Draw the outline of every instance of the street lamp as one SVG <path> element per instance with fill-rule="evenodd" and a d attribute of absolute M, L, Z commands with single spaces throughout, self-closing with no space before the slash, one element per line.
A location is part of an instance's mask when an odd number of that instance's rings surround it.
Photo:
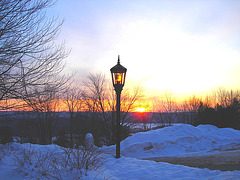
<path fill-rule="evenodd" d="M 115 89 L 117 97 L 116 109 L 117 113 L 116 130 L 116 158 L 119 158 L 120 156 L 120 98 L 122 89 L 125 83 L 126 71 L 128 70 L 120 64 L 120 57 L 118 54 L 118 60 L 117 65 L 116 65 L 110 69 L 112 78 L 113 85 Z"/>

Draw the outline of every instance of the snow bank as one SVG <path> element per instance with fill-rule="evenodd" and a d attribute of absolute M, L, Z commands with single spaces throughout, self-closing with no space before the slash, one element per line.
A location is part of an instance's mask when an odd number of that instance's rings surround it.
<path fill-rule="evenodd" d="M 174 165 L 167 163 L 136 159 L 132 157 L 145 158 L 145 157 L 170 156 L 179 156 L 188 154 L 201 154 L 203 153 L 240 147 L 240 131 L 235 130 L 228 128 L 219 129 L 214 126 L 206 125 L 201 125 L 197 127 L 189 125 L 177 125 L 147 132 L 138 133 L 128 138 L 121 142 L 121 153 L 122 157 L 118 159 L 114 158 L 115 150 L 115 146 L 105 147 L 101 148 L 102 151 L 110 154 L 100 154 L 104 164 L 97 170 L 88 171 L 87 175 L 84 174 L 80 176 L 78 172 L 70 170 L 64 166 L 54 167 L 58 170 L 54 175 L 58 174 L 58 178 L 63 180 L 80 178 L 83 179 L 134 179 L 207 179 L 240 179 L 240 171 L 230 171 L 222 172 L 218 170 L 201 169 L 188 167 L 181 165 Z M 6 179 L 11 180 L 20 179 L 32 179 L 33 176 L 36 179 L 56 179 L 56 177 L 48 176 L 39 173 L 39 169 L 36 169 L 36 163 L 33 157 L 31 160 L 31 164 L 26 168 L 17 169 L 14 159 L 21 154 L 21 149 L 33 149 L 39 156 L 51 152 L 55 155 L 48 156 L 58 161 L 63 159 L 63 148 L 56 145 L 52 145 L 42 146 L 38 145 L 11 143 L 8 148 L 3 151 L 0 152 L 1 157 L 0 162 L 0 179 Z M 50 168 L 44 166 L 43 170 L 47 170 Z"/>
<path fill-rule="evenodd" d="M 196 127 L 191 125 L 181 124 L 180 125 L 176 125 L 146 132 L 141 132 L 127 138 L 121 142 L 121 154 L 125 156 L 139 158 L 155 157 L 168 156 L 180 156 L 190 154 L 203 153 L 231 148 L 234 148 L 234 146 L 240 146 L 240 131 L 229 128 L 218 128 L 214 126 L 210 125 L 200 125 Z M 105 150 L 113 153 L 115 149 L 115 146 L 106 148 Z"/>

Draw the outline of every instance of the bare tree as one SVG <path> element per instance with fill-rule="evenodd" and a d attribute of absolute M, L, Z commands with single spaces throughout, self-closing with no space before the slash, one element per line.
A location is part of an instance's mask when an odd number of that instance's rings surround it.
<path fill-rule="evenodd" d="M 75 132 L 76 126 L 76 121 L 80 111 L 81 111 L 83 107 L 82 106 L 82 93 L 80 88 L 76 86 L 71 86 L 65 90 L 63 97 L 63 101 L 70 115 L 70 134 L 71 146 L 72 148 L 74 143 L 73 140 L 73 134 L 77 132 Z"/>
<path fill-rule="evenodd" d="M 57 18 L 48 19 L 46 16 L 46 12 L 47 8 L 52 6 L 55 2 L 54 0 L 2 0 L 0 3 L 0 76 L 0 100 L 16 99 L 21 98 L 22 95 L 33 96 L 36 89 L 39 89 L 37 93 L 41 92 L 39 86 L 45 86 L 49 84 L 58 84 L 54 78 L 62 71 L 63 67 L 62 60 L 68 54 L 64 50 L 64 44 L 56 45 L 54 42 L 58 34 L 63 21 L 57 21 Z"/>
<path fill-rule="evenodd" d="M 167 125 L 166 124 L 163 113 L 164 113 L 164 108 L 163 110 L 162 103 L 164 101 L 158 98 L 155 98 L 153 103 L 153 107 L 154 111 L 155 112 L 154 117 L 156 120 L 160 125 L 161 126 L 163 127 Z"/>
<path fill-rule="evenodd" d="M 165 101 L 163 105 L 166 113 L 166 118 L 169 126 L 173 124 L 171 123 L 173 123 L 175 118 L 176 118 L 176 110 L 175 106 L 176 106 L 175 98 L 172 92 L 170 91 L 166 91 L 165 94 Z"/>
<path fill-rule="evenodd" d="M 111 83 L 107 80 L 103 74 L 90 74 L 87 81 L 85 83 L 85 89 L 83 93 L 84 101 L 86 106 L 91 113 L 92 126 L 92 130 L 96 129 L 101 130 L 102 135 L 106 138 L 104 139 L 106 144 L 113 144 L 115 141 L 115 125 L 116 117 L 115 113 L 116 109 L 116 95 Z M 123 90 L 121 98 L 121 123 L 122 135 L 124 134 L 123 129 L 125 125 L 126 130 L 128 125 L 127 122 L 128 114 L 134 107 L 135 102 L 139 100 L 142 96 L 142 90 L 139 85 L 138 87 L 134 89 L 133 93 L 130 93 L 130 91 L 125 89 Z"/>
<path fill-rule="evenodd" d="M 200 106 L 202 102 L 202 99 L 195 97 L 197 96 L 193 96 L 191 97 L 190 97 L 182 103 L 178 109 L 179 109 L 179 112 L 177 114 L 179 121 L 180 122 L 182 123 L 193 124 L 193 125 L 197 123 L 197 113 Z M 208 100 L 207 98 L 206 100 Z"/>
<path fill-rule="evenodd" d="M 214 98 L 213 101 L 215 102 L 215 106 L 219 106 L 226 107 L 230 105 L 234 102 L 235 99 L 239 99 L 240 95 L 238 90 L 234 91 L 235 90 L 227 90 L 223 88 L 219 88 L 218 90 L 214 92 L 212 97 Z"/>
<path fill-rule="evenodd" d="M 155 111 L 157 111 L 158 112 L 157 117 L 160 121 L 163 126 L 165 126 L 165 124 L 172 125 L 172 124 L 175 120 L 177 118 L 176 113 L 177 108 L 176 107 L 175 97 L 173 93 L 170 91 L 165 91 L 165 93 L 160 99 L 156 99 L 155 102 Z"/>
<path fill-rule="evenodd" d="M 121 102 L 121 111 L 123 112 L 121 122 L 122 125 L 126 124 L 127 126 L 128 120 L 128 116 L 129 112 L 133 111 L 134 107 L 135 109 L 136 102 L 140 101 L 142 100 L 144 96 L 144 92 L 142 87 L 139 84 L 137 87 L 136 85 L 132 91 L 132 92 L 128 89 L 127 89 L 124 91 L 123 92 Z"/>
<path fill-rule="evenodd" d="M 97 131 L 96 132 L 96 128 L 99 130 L 98 133 L 102 133 L 100 131 L 104 132 L 105 140 L 107 144 L 111 144 L 109 143 L 111 142 L 113 137 L 114 137 L 112 133 L 112 121 L 111 116 L 109 112 L 110 111 L 109 104 L 107 100 L 109 96 L 108 95 L 109 93 L 107 87 L 108 87 L 108 83 L 104 75 L 100 73 L 98 74 L 89 74 L 87 78 L 87 81 L 84 82 L 85 88 L 83 92 L 83 95 L 85 104 L 89 111 L 91 116 L 92 126 L 92 131 L 95 131 L 96 136 L 101 136 L 100 134 L 96 135 Z"/>
<path fill-rule="evenodd" d="M 35 88 L 35 96 L 25 96 L 24 99 L 30 109 L 34 112 L 36 120 L 38 121 L 39 137 L 39 143 L 42 144 L 47 144 L 51 143 L 53 133 L 55 125 L 53 119 L 54 121 L 57 117 L 57 113 L 59 110 L 59 98 L 60 96 L 58 87 L 47 85 L 49 86 L 45 86 L 44 94 L 43 91 L 38 92 L 37 88 L 36 90 Z"/>

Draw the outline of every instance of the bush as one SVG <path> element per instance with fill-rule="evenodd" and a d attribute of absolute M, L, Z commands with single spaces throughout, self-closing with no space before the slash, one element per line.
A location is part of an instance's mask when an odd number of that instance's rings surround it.
<path fill-rule="evenodd" d="M 0 144 L 5 144 L 13 141 L 13 137 L 11 136 L 10 129 L 8 126 L 4 126 L 6 127 L 1 127 L 0 130 Z"/>
<path fill-rule="evenodd" d="M 57 146 L 54 148 L 48 146 L 44 147 L 44 151 L 39 149 L 43 147 L 34 148 L 31 144 L 23 144 L 21 149 L 15 151 L 14 155 L 15 159 L 15 163 L 20 171 L 28 178 L 33 179 L 47 179 L 51 178 L 58 179 L 63 179 L 64 176 L 70 177 L 70 179 L 81 179 L 82 176 L 87 174 L 88 171 L 93 169 L 96 170 L 102 163 L 99 151 L 94 147 L 90 147 L 88 148 L 82 147 L 78 149 L 62 148 Z M 31 171 L 28 170 L 31 169 Z"/>
<path fill-rule="evenodd" d="M 85 175 L 87 175 L 88 170 L 95 169 L 93 170 L 97 170 L 102 164 L 101 158 L 100 155 L 100 151 L 94 146 L 87 147 L 85 146 L 86 147 L 82 147 L 79 149 L 64 149 L 64 159 L 65 167 L 67 167 L 71 169 L 75 169 L 82 175 L 85 170 Z"/>

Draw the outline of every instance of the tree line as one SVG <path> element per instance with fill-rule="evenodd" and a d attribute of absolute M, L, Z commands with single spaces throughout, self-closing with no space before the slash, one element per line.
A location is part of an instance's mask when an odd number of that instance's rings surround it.
<path fill-rule="evenodd" d="M 205 97 L 200 97 L 192 96 L 179 103 L 177 103 L 173 93 L 168 91 L 162 96 L 160 98 L 156 98 L 154 102 L 154 111 L 158 113 L 153 117 L 158 120 L 163 126 L 170 125 L 174 123 L 184 123 L 191 124 L 196 126 L 200 124 L 209 124 L 214 125 L 221 128 L 226 127 L 237 129 L 240 129 L 240 92 L 237 90 L 229 90 L 222 88 L 218 88 L 220 89 L 215 90 L 212 94 Z"/>

